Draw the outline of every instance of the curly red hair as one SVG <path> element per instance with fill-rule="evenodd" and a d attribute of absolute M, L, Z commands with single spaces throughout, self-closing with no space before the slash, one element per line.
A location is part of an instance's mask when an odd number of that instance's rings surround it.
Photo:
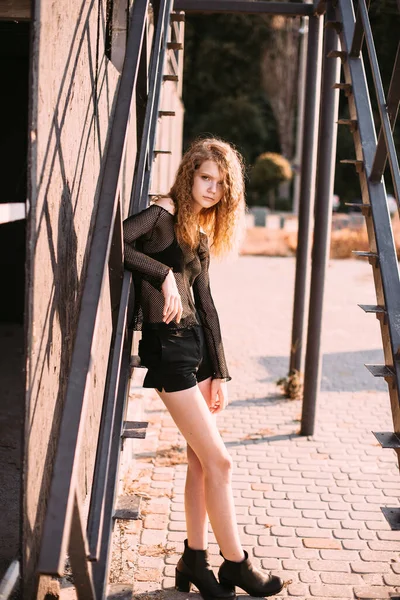
<path fill-rule="evenodd" d="M 176 205 L 175 224 L 176 235 L 179 243 L 194 249 L 199 245 L 199 225 L 208 236 L 213 254 L 218 255 L 227 254 L 236 244 L 239 231 L 239 225 L 242 225 L 245 211 L 243 164 L 242 156 L 229 144 L 217 138 L 196 139 L 184 155 L 177 172 L 175 180 L 169 195 Z M 192 208 L 192 190 L 194 173 L 207 159 L 215 162 L 220 170 L 223 181 L 223 196 L 217 204 L 210 208 L 202 210 L 196 215 Z"/>

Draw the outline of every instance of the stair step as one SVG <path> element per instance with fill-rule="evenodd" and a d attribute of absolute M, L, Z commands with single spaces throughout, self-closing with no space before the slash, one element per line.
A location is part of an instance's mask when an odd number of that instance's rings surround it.
<path fill-rule="evenodd" d="M 178 75 L 167 74 L 163 76 L 163 80 L 166 81 L 171 81 L 175 82 L 179 81 L 179 79 Z"/>
<path fill-rule="evenodd" d="M 146 436 L 146 430 L 149 422 L 133 421 L 125 421 L 123 426 L 123 430 L 121 436 L 123 438 L 131 438 L 144 439 Z"/>
<path fill-rule="evenodd" d="M 400 437 L 393 432 L 372 432 L 380 444 L 382 448 L 396 449 L 400 449 Z"/>
<path fill-rule="evenodd" d="M 105 597 L 106 600 L 133 600 L 133 585 L 127 584 L 113 583 L 107 585 L 107 589 Z"/>
<path fill-rule="evenodd" d="M 370 372 L 374 377 L 381 377 L 386 378 L 384 379 L 391 378 L 390 379 L 394 377 L 394 373 L 392 369 L 389 367 L 385 365 L 381 365 L 365 364 L 365 366 Z"/>
<path fill-rule="evenodd" d="M 337 50 L 333 50 L 329 52 L 327 56 L 331 58 L 339 58 L 343 61 L 345 61 L 347 57 L 347 53 L 344 51 Z"/>
<path fill-rule="evenodd" d="M 388 522 L 392 530 L 400 530 L 400 508 L 396 507 L 382 507 L 381 510 L 384 516 Z"/>
<path fill-rule="evenodd" d="M 358 304 L 359 307 L 367 313 L 371 314 L 375 314 L 378 319 L 385 319 L 385 318 L 387 314 L 385 308 L 381 306 L 377 305 L 368 305 Z"/>
<path fill-rule="evenodd" d="M 183 50 L 184 46 L 183 43 L 179 42 L 168 42 L 167 44 L 167 48 L 170 50 Z"/>
<path fill-rule="evenodd" d="M 352 92 L 352 85 L 347 83 L 336 83 L 331 87 L 334 89 L 338 89 L 344 91 L 346 96 L 349 96 Z"/>
<path fill-rule="evenodd" d="M 157 155 L 159 154 L 170 155 L 172 154 L 172 151 L 168 150 L 154 150 L 154 154 Z"/>
<path fill-rule="evenodd" d="M 159 117 L 168 116 L 175 116 L 175 111 L 161 110 L 159 112 Z"/>
<path fill-rule="evenodd" d="M 357 130 L 358 126 L 358 121 L 355 119 L 340 119 L 337 121 L 339 125 L 345 125 L 349 126 L 351 132 L 353 133 Z"/>
<path fill-rule="evenodd" d="M 363 258 L 368 258 L 371 265 L 377 267 L 379 262 L 379 257 L 377 254 L 370 251 L 352 251 L 355 255 L 360 257 Z"/>
<path fill-rule="evenodd" d="M 364 169 L 364 164 L 362 160 L 352 159 L 344 159 L 339 161 L 341 162 L 339 163 L 346 164 L 351 164 L 355 166 L 356 170 L 357 173 L 361 173 Z"/>
<path fill-rule="evenodd" d="M 120 495 L 117 500 L 117 504 L 113 516 L 114 519 L 129 520 L 135 520 L 139 519 L 140 515 L 140 510 L 141 496 L 131 495 Z"/>
<path fill-rule="evenodd" d="M 359 208 L 364 216 L 370 216 L 371 212 L 371 205 L 369 204 L 362 203 L 358 202 L 360 203 L 345 203 L 345 205 L 351 207 L 355 208 Z"/>
<path fill-rule="evenodd" d="M 330 28 L 334 29 L 337 33 L 341 33 L 343 26 L 342 22 L 338 21 L 327 21 L 325 25 L 326 30 L 327 29 Z"/>
<path fill-rule="evenodd" d="M 133 368 L 140 367 L 141 365 L 141 361 L 139 356 L 137 355 L 131 355 L 130 362 L 130 367 Z M 149 194 L 150 197 L 155 197 L 159 196 L 159 194 Z"/>
<path fill-rule="evenodd" d="M 170 21 L 173 22 L 185 22 L 185 13 L 181 12 L 183 13 L 171 13 L 170 16 Z"/>

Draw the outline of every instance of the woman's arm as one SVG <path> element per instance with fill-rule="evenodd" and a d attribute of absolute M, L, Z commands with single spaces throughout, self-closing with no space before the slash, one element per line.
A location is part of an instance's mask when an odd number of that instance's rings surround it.
<path fill-rule="evenodd" d="M 135 248 L 134 243 L 140 238 L 150 233 L 157 225 L 163 209 L 153 205 L 137 214 L 127 218 L 123 223 L 124 250 L 125 264 L 126 269 L 134 272 L 138 272 L 157 289 L 161 291 L 161 287 L 168 274 L 171 271 L 169 267 L 139 251 Z"/>
<path fill-rule="evenodd" d="M 124 221 L 123 227 L 125 266 L 128 270 L 140 273 L 142 278 L 146 280 L 163 294 L 164 298 L 163 321 L 168 324 L 174 319 L 179 323 L 182 315 L 182 304 L 180 296 L 173 273 L 171 268 L 139 251 L 135 248 L 134 243 L 141 237 L 151 233 L 156 226 L 160 217 L 165 209 L 156 205 L 152 206 L 137 214 L 130 217 Z"/>
<path fill-rule="evenodd" d="M 210 258 L 207 237 L 202 233 L 201 238 L 199 253 L 201 264 L 201 272 L 197 277 L 193 285 L 193 291 L 196 308 L 200 316 L 202 326 L 203 326 L 206 343 L 213 369 L 213 379 L 218 379 L 227 381 L 231 380 L 226 363 L 222 340 L 218 315 L 213 300 L 211 293 L 209 277 L 209 266 Z"/>

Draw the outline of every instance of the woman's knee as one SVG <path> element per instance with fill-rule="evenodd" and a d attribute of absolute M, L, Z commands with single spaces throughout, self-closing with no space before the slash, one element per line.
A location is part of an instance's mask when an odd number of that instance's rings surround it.
<path fill-rule="evenodd" d="M 214 476 L 220 478 L 229 479 L 232 472 L 233 462 L 231 457 L 227 451 L 216 452 L 209 464 L 205 464 L 203 467 L 206 476 Z"/>
<path fill-rule="evenodd" d="M 188 466 L 192 473 L 197 475 L 199 476 L 203 476 L 203 468 L 201 463 L 198 457 L 191 447 L 188 444 L 187 448 L 187 452 Z"/>

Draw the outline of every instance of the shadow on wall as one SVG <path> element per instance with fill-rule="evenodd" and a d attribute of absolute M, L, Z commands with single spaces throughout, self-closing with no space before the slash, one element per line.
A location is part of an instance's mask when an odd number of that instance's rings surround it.
<path fill-rule="evenodd" d="M 381 378 L 374 378 L 363 364 L 381 364 L 384 362 L 383 357 L 383 351 L 380 349 L 369 349 L 371 350 L 349 352 L 329 353 L 323 355 L 321 386 L 321 391 L 328 392 L 387 391 L 387 383 Z M 259 361 L 266 370 L 266 378 L 260 381 L 271 383 L 287 374 L 289 366 L 289 357 L 267 356 L 265 357 L 260 357 Z"/>
<path fill-rule="evenodd" d="M 35 440 L 29 440 L 38 413 L 43 410 L 40 399 L 42 390 L 49 382 L 53 381 L 55 399 L 49 438 L 46 442 L 42 479 L 39 486 L 38 501 L 36 507 L 34 497 L 28 511 L 29 498 L 25 498 L 24 515 L 32 514 L 32 510 L 37 510 L 34 518 L 24 519 L 25 575 L 26 586 L 23 597 L 41 596 L 39 581 L 33 582 L 40 543 L 42 528 L 52 471 L 52 467 L 75 335 L 78 312 L 97 207 L 97 200 L 101 178 L 99 173 L 97 186 L 90 199 L 81 190 L 85 169 L 99 163 L 101 169 L 105 142 L 100 137 L 99 96 L 107 94 L 107 114 L 109 118 L 113 108 L 109 98 L 108 63 L 99 42 L 105 35 L 105 18 L 103 2 L 81 2 L 70 48 L 65 53 L 65 65 L 54 109 L 52 123 L 43 158 L 40 162 L 40 172 L 34 172 L 37 165 L 37 147 L 33 144 L 30 149 L 31 167 L 30 182 L 37 182 L 37 189 L 30 189 L 30 197 L 34 199 L 30 237 L 32 246 L 37 247 L 39 236 L 46 236 L 52 272 L 52 285 L 42 291 L 48 298 L 47 307 L 40 312 L 42 317 L 41 339 L 36 342 L 34 355 L 36 362 L 31 365 L 28 386 L 29 404 L 27 408 L 27 446 L 25 472 L 30 473 L 29 459 L 35 455 Z M 87 106 L 80 109 L 84 115 L 80 132 L 74 132 L 79 141 L 74 147 L 72 161 L 66 120 L 73 101 L 76 71 L 87 53 L 87 78 L 91 86 L 91 94 Z M 61 356 L 55 356 L 52 346 L 55 328 L 59 328 L 61 335 Z M 88 230 L 77 233 L 76 220 L 78 214 L 87 215 Z M 82 266 L 79 274 L 77 258 L 78 236 L 85 241 Z M 36 270 L 41 268 L 40 261 L 36 257 L 36 263 L 30 265 L 29 274 L 32 283 Z M 59 204 L 54 196 L 54 190 L 60 177 L 62 186 Z M 31 126 L 36 129 L 39 118 L 37 114 L 31 114 Z M 54 230 L 55 207 L 59 209 L 57 231 Z M 35 20 L 40 21 L 40 4 L 37 3 Z M 32 322 L 28 336 L 30 348 L 32 344 Z M 42 199 L 39 212 L 37 208 L 38 199 Z M 96 56 L 92 57 L 91 52 L 95 45 Z M 97 41 L 92 43 L 94 29 Z M 30 298 L 30 311 L 32 311 L 32 296 Z M 33 103 L 33 111 L 38 105 Z M 93 138 L 95 145 L 91 148 Z"/>

